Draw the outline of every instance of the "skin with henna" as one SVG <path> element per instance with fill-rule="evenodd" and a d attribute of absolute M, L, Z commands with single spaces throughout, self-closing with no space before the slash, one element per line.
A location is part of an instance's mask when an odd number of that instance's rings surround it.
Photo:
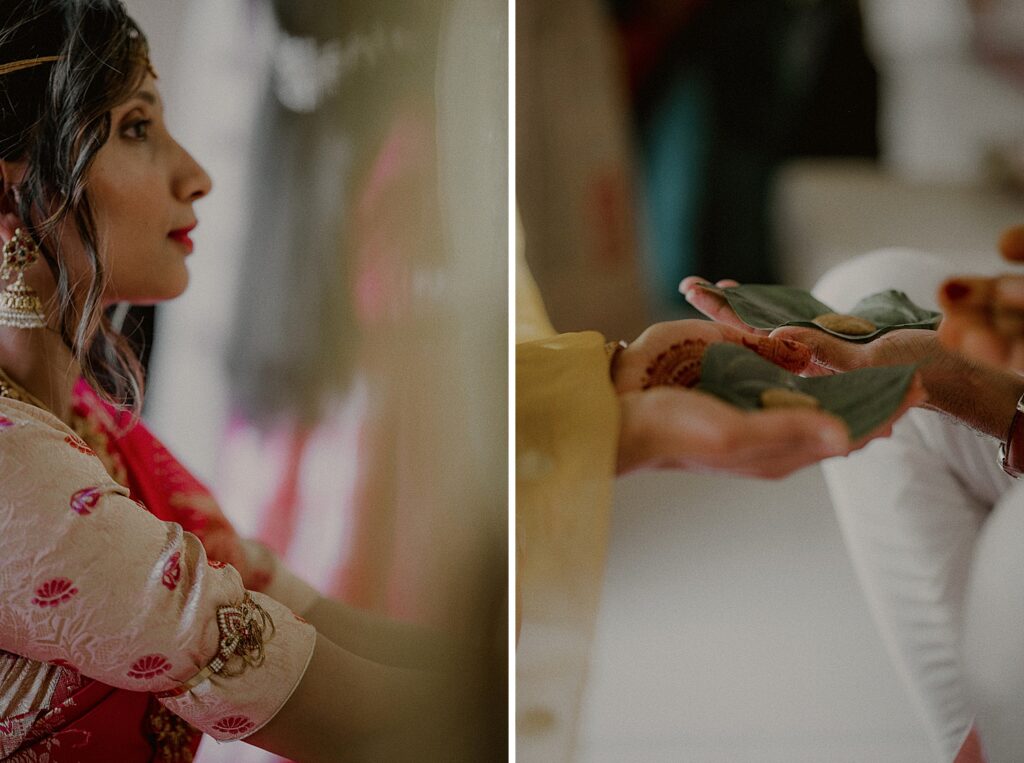
<path fill-rule="evenodd" d="M 920 364 L 919 378 L 928 398 L 916 400 L 914 404 L 943 412 L 979 431 L 998 438 L 1004 437 L 1009 426 L 1017 400 L 1024 391 L 1024 379 L 1015 374 L 981 364 L 945 346 L 934 331 L 910 329 L 892 331 L 869 343 L 851 343 L 812 328 L 784 327 L 771 332 L 771 337 L 797 341 L 811 349 L 812 361 L 804 375 L 823 375 L 870 367 L 912 364 Z M 768 333 L 747 327 L 735 314 L 724 299 L 699 287 L 703 279 L 691 276 L 682 282 L 680 290 L 694 307 L 715 320 L 760 335 Z M 719 286 L 736 285 L 731 281 L 722 281 Z"/>
<path fill-rule="evenodd" d="M 924 396 L 919 384 L 914 386 L 904 404 L 891 421 L 862 441 L 850 442 L 845 426 L 838 418 L 814 409 L 743 411 L 712 396 L 690 388 L 699 381 L 701 360 L 707 347 L 715 342 L 730 342 L 745 346 L 794 374 L 808 370 L 813 358 L 811 348 L 789 339 L 755 335 L 730 326 L 699 320 L 684 320 L 653 325 L 619 354 L 612 368 L 613 383 L 619 395 L 621 417 L 617 472 L 623 473 L 642 468 L 672 468 L 764 478 L 780 478 L 825 458 L 849 453 L 876 436 L 888 435 L 892 421 Z"/>

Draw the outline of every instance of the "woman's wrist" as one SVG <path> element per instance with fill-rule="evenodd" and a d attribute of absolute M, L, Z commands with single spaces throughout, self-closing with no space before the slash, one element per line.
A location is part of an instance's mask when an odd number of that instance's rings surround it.
<path fill-rule="evenodd" d="M 609 341 L 605 343 L 605 350 L 609 365 L 609 376 L 612 382 L 614 386 L 617 378 L 617 372 L 621 355 L 628 347 L 628 343 L 622 339 L 617 341 Z"/>
<path fill-rule="evenodd" d="M 650 427 L 646 426 L 643 413 L 644 401 L 640 393 L 632 392 L 618 395 L 620 411 L 619 435 L 616 464 L 616 475 L 622 475 L 644 467 L 651 455 L 652 448 Z"/>

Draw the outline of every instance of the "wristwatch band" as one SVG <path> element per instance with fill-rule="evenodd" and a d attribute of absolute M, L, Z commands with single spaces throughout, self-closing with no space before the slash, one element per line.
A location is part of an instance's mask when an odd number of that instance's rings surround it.
<path fill-rule="evenodd" d="M 1006 473 L 1015 478 L 1019 478 L 1024 472 L 1024 414 L 1024 394 L 1018 400 L 1005 442 L 1000 445 L 999 452 L 999 459 L 1001 467 Z"/>

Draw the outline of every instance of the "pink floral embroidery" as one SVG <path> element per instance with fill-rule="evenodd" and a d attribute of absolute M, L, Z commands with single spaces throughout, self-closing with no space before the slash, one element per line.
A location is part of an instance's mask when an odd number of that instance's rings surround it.
<path fill-rule="evenodd" d="M 175 590 L 181 578 L 180 556 L 181 552 L 174 552 L 168 559 L 164 566 L 162 577 L 162 582 L 164 586 L 170 590 Z"/>
<path fill-rule="evenodd" d="M 214 730 L 227 735 L 241 735 L 254 728 L 255 724 L 245 716 L 237 715 L 233 716 L 228 716 L 216 722 L 213 727 Z"/>
<path fill-rule="evenodd" d="M 90 514 L 97 504 L 102 494 L 100 487 L 90 487 L 77 492 L 71 497 L 70 504 L 71 509 L 80 515 L 84 516 Z"/>
<path fill-rule="evenodd" d="M 54 607 L 69 600 L 78 593 L 78 589 L 74 587 L 72 581 L 66 578 L 58 578 L 46 582 L 36 589 L 35 596 L 31 599 L 32 603 L 40 607 Z"/>
<path fill-rule="evenodd" d="M 4 416 L 0 415 L 0 430 L 7 429 L 15 426 L 15 422 Z"/>
<path fill-rule="evenodd" d="M 221 569 L 227 566 L 226 563 L 216 560 L 212 559 L 208 559 L 207 564 L 211 567 L 215 569 Z"/>
<path fill-rule="evenodd" d="M 92 456 L 96 455 L 94 451 L 80 438 L 74 435 L 69 434 L 64 438 L 64 442 L 81 453 Z"/>
<path fill-rule="evenodd" d="M 172 666 L 165 656 L 158 654 L 150 654 L 139 659 L 133 664 L 128 672 L 128 676 L 132 678 L 143 679 L 149 679 L 160 675 L 170 670 Z"/>

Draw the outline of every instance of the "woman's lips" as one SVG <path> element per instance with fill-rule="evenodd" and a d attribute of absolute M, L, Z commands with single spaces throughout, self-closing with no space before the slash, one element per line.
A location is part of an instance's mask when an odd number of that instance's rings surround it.
<path fill-rule="evenodd" d="M 168 234 L 168 237 L 184 246 L 189 255 L 194 249 L 194 245 L 189 235 L 196 226 L 193 225 L 188 227 L 176 230 Z"/>

